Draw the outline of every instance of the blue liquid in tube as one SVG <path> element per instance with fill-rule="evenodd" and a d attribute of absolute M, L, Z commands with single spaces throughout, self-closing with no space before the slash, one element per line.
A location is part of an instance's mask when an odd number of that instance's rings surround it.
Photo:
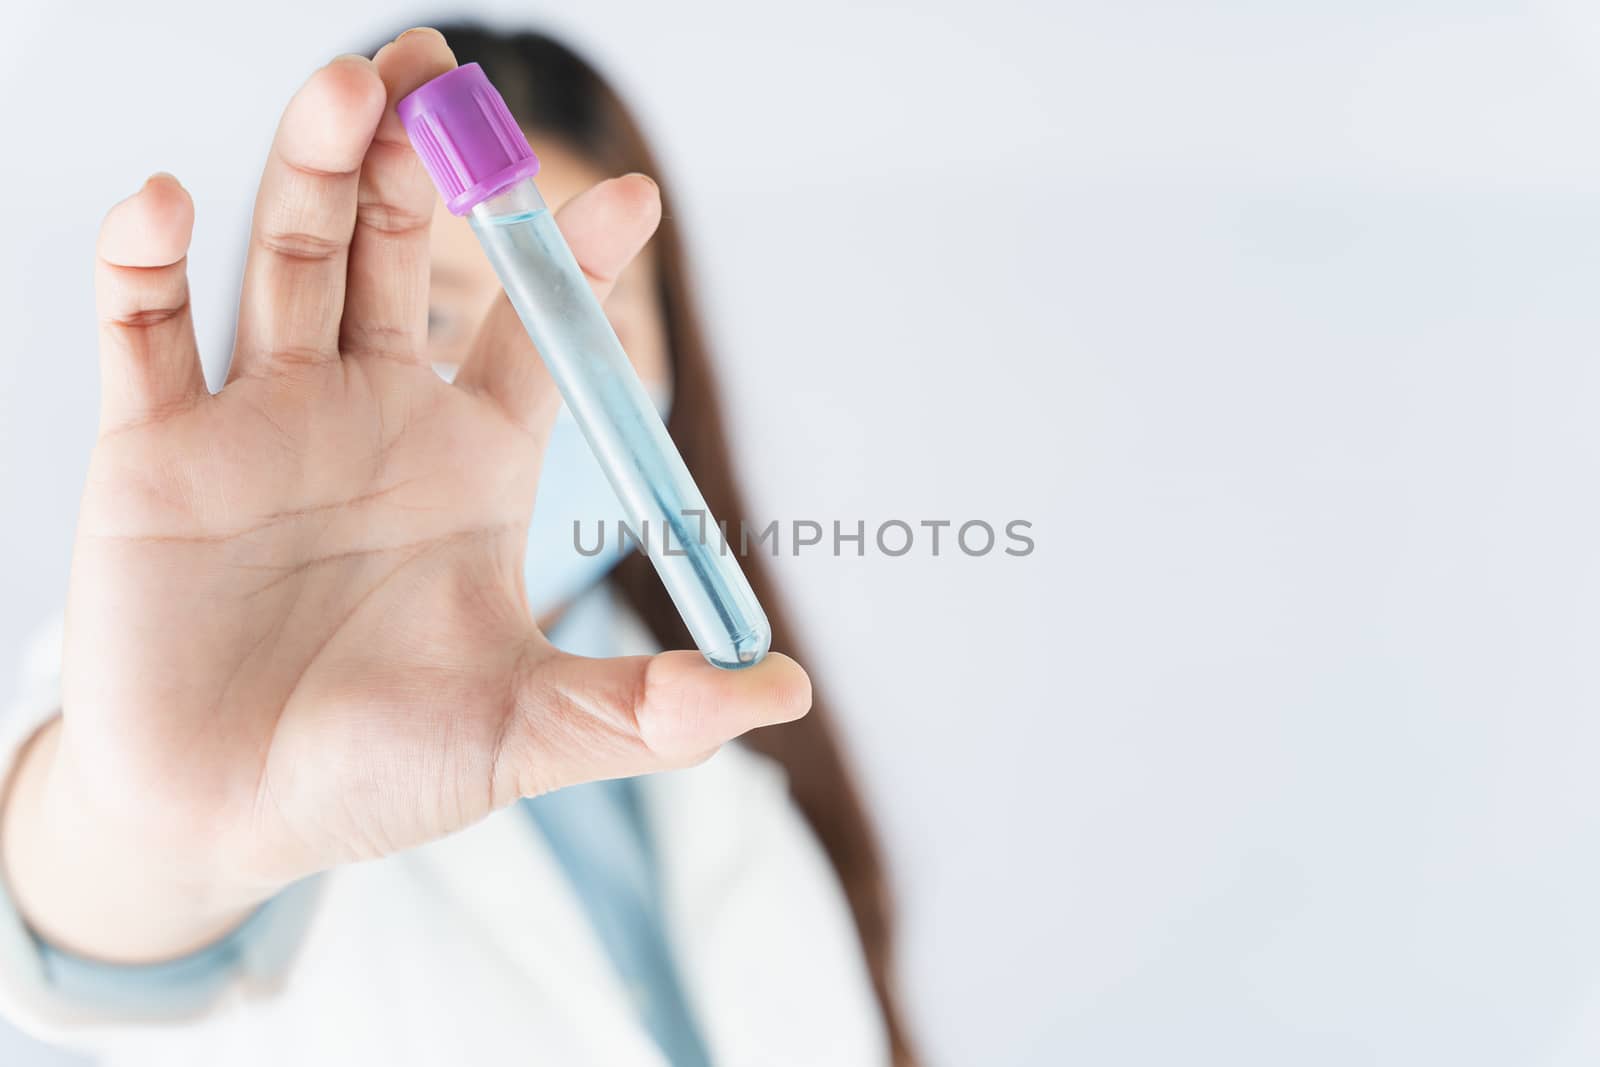
<path fill-rule="evenodd" d="M 639 538 L 701 653 L 717 668 L 735 669 L 757 664 L 770 650 L 771 627 L 738 563 L 733 548 L 723 542 L 719 528 L 546 205 L 530 177 L 473 206 L 468 218 L 512 303 L 627 514 L 595 517 L 611 525 L 620 517 Z"/>

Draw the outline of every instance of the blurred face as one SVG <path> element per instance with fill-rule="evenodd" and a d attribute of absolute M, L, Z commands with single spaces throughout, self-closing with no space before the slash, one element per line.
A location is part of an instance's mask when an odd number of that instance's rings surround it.
<path fill-rule="evenodd" d="M 467 220 L 450 215 L 441 202 L 437 202 L 431 232 L 431 273 L 428 340 L 430 359 L 435 365 L 453 367 L 464 361 L 475 332 L 502 289 Z M 653 391 L 669 392 L 672 384 L 664 316 L 658 297 L 654 247 L 652 243 L 621 273 L 604 309 L 643 383 Z M 557 210 L 570 199 L 608 176 L 562 144 L 530 134 L 530 140 L 542 165 L 536 182 L 552 211 Z"/>

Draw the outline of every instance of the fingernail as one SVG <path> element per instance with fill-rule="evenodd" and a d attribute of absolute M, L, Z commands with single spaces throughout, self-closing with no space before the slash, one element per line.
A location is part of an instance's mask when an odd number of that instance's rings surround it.
<path fill-rule="evenodd" d="M 437 30 L 431 27 L 421 26 L 423 27 L 414 27 L 403 32 L 395 38 L 395 42 L 397 43 L 412 35 L 420 33 L 427 33 L 443 39 L 443 35 Z"/>
<path fill-rule="evenodd" d="M 163 170 L 152 173 L 146 180 L 141 188 L 147 187 L 154 182 L 159 179 L 165 178 L 181 186 L 181 182 L 176 176 L 169 172 Z"/>
<path fill-rule="evenodd" d="M 365 65 L 370 65 L 373 61 L 368 57 L 359 53 L 346 53 L 335 57 L 328 65 L 353 62 Z"/>

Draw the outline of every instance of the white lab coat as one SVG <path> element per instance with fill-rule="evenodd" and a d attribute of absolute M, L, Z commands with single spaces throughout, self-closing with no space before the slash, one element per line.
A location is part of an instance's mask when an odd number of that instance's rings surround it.
<path fill-rule="evenodd" d="M 591 928 L 567 878 L 528 816 L 513 806 L 449 838 L 384 859 L 330 871 L 294 896 L 301 928 L 284 950 L 249 959 L 213 1006 L 191 1018 L 118 1017 L 65 998 L 40 977 L 36 950 L 11 908 L 0 906 L 0 1010 L 22 1029 L 48 1040 L 96 1050 L 109 1065 L 240 1067 L 527 1065 L 668 1067 Z M 718 1065 L 876 1067 L 887 1062 L 885 1035 L 844 897 L 821 850 L 787 795 L 782 772 L 774 763 L 735 743 L 698 768 L 652 776 L 641 785 L 647 820 L 657 843 L 669 926 L 687 994 L 714 1060 Z M 57 710 L 58 631 L 31 652 L 19 703 L 0 727 L 0 775 L 7 775 L 19 745 Z M 629 651 L 649 650 L 642 628 L 629 618 L 620 644 Z"/>

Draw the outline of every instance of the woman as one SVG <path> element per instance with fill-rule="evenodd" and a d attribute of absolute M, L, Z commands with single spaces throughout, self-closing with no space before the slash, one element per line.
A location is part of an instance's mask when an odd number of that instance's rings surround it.
<path fill-rule="evenodd" d="M 394 102 L 460 60 L 482 63 L 545 161 L 540 183 L 640 373 L 670 413 L 669 427 L 716 516 L 741 517 L 677 232 L 660 210 L 653 159 L 619 99 L 585 62 L 548 38 L 451 27 L 407 32 L 369 58 L 341 57 L 313 75 L 284 112 L 258 195 L 229 383 L 208 395 L 196 356 L 184 270 L 193 206 L 176 180 L 160 174 L 106 216 L 96 266 L 103 373 L 102 427 L 84 496 L 60 652 L 46 644 L 11 728 L 0 838 L 11 905 L 0 925 L 0 1003 L 25 1029 L 100 1050 L 111 1063 L 485 1063 L 492 1058 L 565 1064 L 910 1063 L 890 988 L 889 920 L 877 847 L 827 721 L 798 665 L 778 653 L 749 671 L 718 672 L 684 649 L 691 642 L 645 560 L 585 559 L 548 534 L 604 497 L 549 381 L 463 223 L 446 215 L 400 130 Z M 778 648 L 794 648 L 760 559 L 744 567 L 773 620 Z"/>

